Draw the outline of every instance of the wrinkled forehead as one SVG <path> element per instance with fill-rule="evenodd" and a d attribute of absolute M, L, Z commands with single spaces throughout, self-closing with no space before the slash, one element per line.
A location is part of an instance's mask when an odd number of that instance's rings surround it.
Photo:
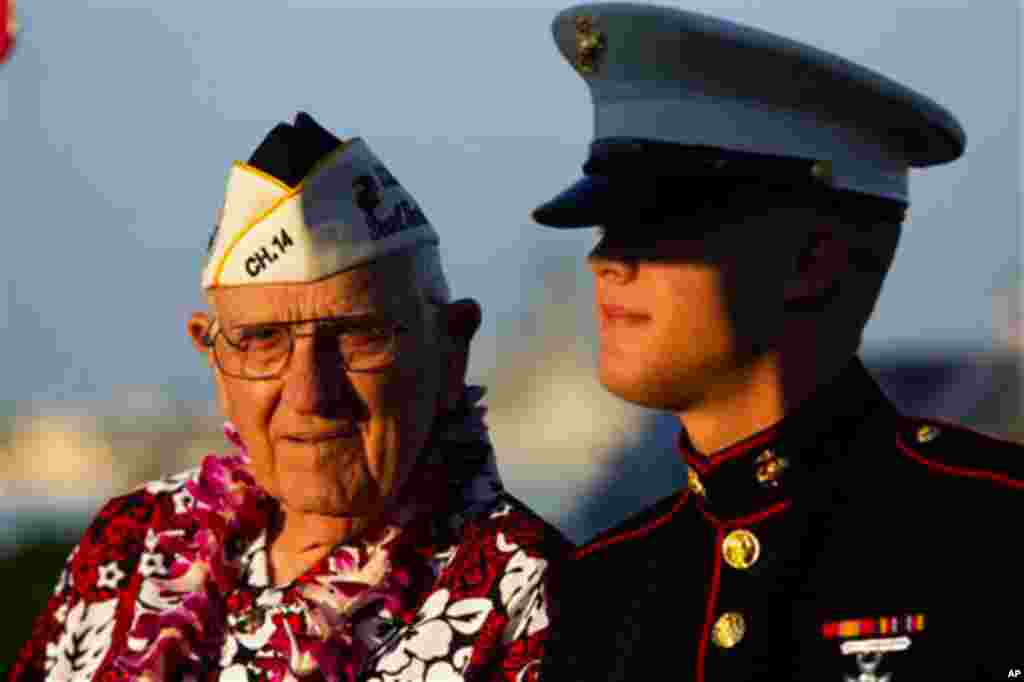
<path fill-rule="evenodd" d="M 421 309 L 421 299 L 413 282 L 406 262 L 399 258 L 385 258 L 378 261 L 344 271 L 314 282 L 254 285 L 222 287 L 208 291 L 208 300 L 216 316 L 225 324 L 241 324 L 255 322 L 286 321 L 352 315 L 368 315 L 386 321 L 412 322 Z"/>

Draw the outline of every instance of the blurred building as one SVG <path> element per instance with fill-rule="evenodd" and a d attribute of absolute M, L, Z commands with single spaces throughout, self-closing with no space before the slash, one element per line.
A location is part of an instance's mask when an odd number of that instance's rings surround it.
<path fill-rule="evenodd" d="M 221 419 L 212 416 L 171 409 L 156 413 L 116 404 L 98 404 L 77 406 L 34 406 L 35 413 L 0 416 L 0 556 L 10 554 L 27 543 L 75 540 L 105 500 L 128 491 L 146 481 L 194 466 L 208 453 L 225 450 L 226 443 L 221 433 Z"/>

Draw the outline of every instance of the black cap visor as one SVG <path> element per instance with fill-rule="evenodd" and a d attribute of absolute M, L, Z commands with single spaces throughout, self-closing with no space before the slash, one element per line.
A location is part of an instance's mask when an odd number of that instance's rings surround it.
<path fill-rule="evenodd" d="M 585 176 L 554 198 L 538 207 L 532 213 L 533 219 L 542 225 L 559 228 L 575 228 L 588 227 L 604 223 L 609 220 L 608 211 L 617 205 L 611 181 L 607 176 Z"/>
<path fill-rule="evenodd" d="M 738 193 L 744 189 L 743 198 L 749 198 L 747 191 L 757 188 L 769 189 L 761 178 L 729 179 L 698 177 L 663 177 L 587 175 L 551 200 L 532 211 L 532 217 L 537 223 L 550 227 L 568 229 L 594 226 L 625 225 L 640 226 L 657 222 L 670 217 L 697 216 L 713 211 L 723 218 L 729 211 L 743 208 Z"/>
<path fill-rule="evenodd" d="M 533 219 L 541 225 L 566 229 L 596 226 L 640 228 L 661 223 L 670 218 L 693 218 L 694 233 L 686 236 L 698 237 L 704 230 L 697 227 L 724 223 L 765 206 L 790 204 L 801 205 L 812 204 L 826 209 L 839 210 L 850 217 L 861 213 L 876 220 L 901 222 L 907 203 L 832 188 L 814 179 L 804 167 L 799 174 L 781 172 L 774 174 L 717 176 L 701 175 L 653 176 L 642 173 L 588 174 L 564 191 L 532 212 Z"/>
<path fill-rule="evenodd" d="M 583 167 L 584 177 L 559 195 L 534 210 L 532 218 L 542 225 L 561 228 L 572 228 L 623 223 L 634 224 L 666 217 L 698 214 L 710 209 L 725 211 L 736 207 L 733 200 L 736 190 L 758 187 L 771 192 L 781 188 L 806 187 L 816 182 L 811 173 L 812 160 L 731 151 L 705 146 L 689 146 L 645 140 L 623 139 L 604 139 L 591 143 L 590 155 Z"/>

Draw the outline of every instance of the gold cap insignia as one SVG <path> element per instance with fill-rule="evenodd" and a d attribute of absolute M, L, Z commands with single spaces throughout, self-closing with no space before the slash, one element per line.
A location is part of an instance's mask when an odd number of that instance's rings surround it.
<path fill-rule="evenodd" d="M 576 56 L 574 63 L 575 67 L 580 73 L 587 74 L 595 72 L 606 49 L 606 39 L 604 34 L 596 28 L 594 18 L 587 15 L 580 15 L 575 18 Z"/>

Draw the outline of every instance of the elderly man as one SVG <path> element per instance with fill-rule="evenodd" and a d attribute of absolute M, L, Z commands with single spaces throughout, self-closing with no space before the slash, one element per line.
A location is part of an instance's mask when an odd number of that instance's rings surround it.
<path fill-rule="evenodd" d="M 685 11 L 616 3 L 575 6 L 558 15 L 552 26 L 559 49 L 586 81 L 594 101 L 596 131 L 581 181 L 534 212 L 538 222 L 557 227 L 601 226 L 600 240 L 590 255 L 600 334 L 599 373 L 603 386 L 623 399 L 676 414 L 683 427 L 679 448 L 689 467 L 689 485 L 580 548 L 566 573 L 562 623 L 544 678 L 554 680 L 954 681 L 1013 679 L 1024 665 L 1019 567 L 1002 552 L 1024 515 L 1024 457 L 1020 448 L 960 428 L 898 415 L 855 355 L 897 243 L 907 201 L 908 168 L 951 161 L 963 153 L 964 135 L 956 120 L 937 104 L 882 76 L 825 52 L 755 29 Z"/>
<path fill-rule="evenodd" d="M 211 313 L 196 313 L 188 320 L 188 334 L 211 368 L 236 454 L 206 457 L 200 469 L 152 483 L 106 504 L 74 552 L 51 600 L 11 673 L 9 680 L 376 680 L 533 680 L 548 636 L 550 567 L 568 548 L 563 537 L 502 490 L 478 402 L 483 390 L 464 386 L 469 344 L 481 320 L 475 300 L 450 301 L 434 230 L 410 196 L 359 138 L 342 142 L 303 113 L 293 123 L 276 126 L 245 164 L 234 165 L 203 278 Z M 352 190 L 358 178 L 379 188 L 373 213 L 386 230 L 373 229 Z"/>

